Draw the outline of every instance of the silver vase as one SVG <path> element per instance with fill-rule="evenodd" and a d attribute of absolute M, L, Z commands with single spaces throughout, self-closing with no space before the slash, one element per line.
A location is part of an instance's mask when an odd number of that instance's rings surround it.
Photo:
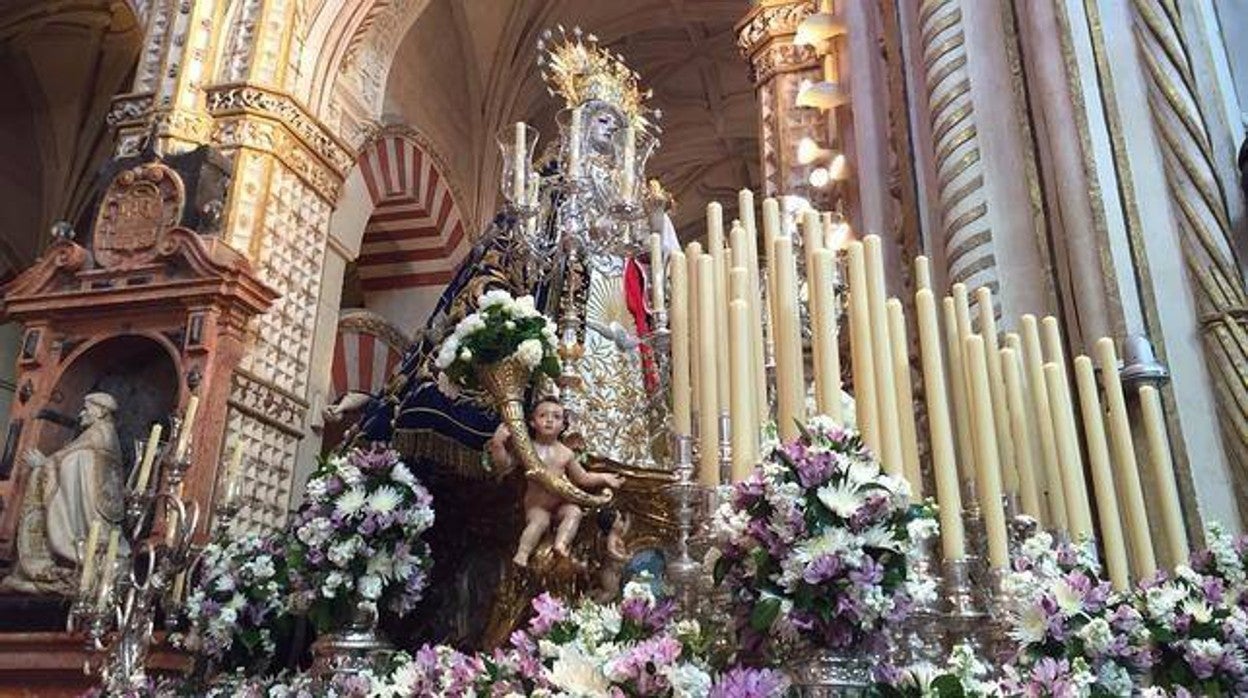
<path fill-rule="evenodd" d="M 318 638 L 312 645 L 313 660 L 311 672 L 318 679 L 327 680 L 335 675 L 357 674 L 372 669 L 379 659 L 392 652 L 394 648 L 377 630 L 378 614 L 375 603 L 368 601 L 357 601 L 348 620 L 343 627 Z"/>
<path fill-rule="evenodd" d="M 871 676 L 872 660 L 859 649 L 816 649 L 789 664 L 788 671 L 798 695 L 804 698 L 857 698 L 867 696 L 872 685 Z"/>

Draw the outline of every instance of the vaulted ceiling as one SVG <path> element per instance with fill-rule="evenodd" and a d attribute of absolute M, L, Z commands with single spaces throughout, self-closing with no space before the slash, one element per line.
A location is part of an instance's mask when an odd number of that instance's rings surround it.
<path fill-rule="evenodd" d="M 735 190 L 759 184 L 757 107 L 745 60 L 737 52 L 733 28 L 749 7 L 744 0 L 529 0 L 502 3 L 494 0 L 432 0 L 404 39 L 390 72 L 386 98 L 387 120 L 409 124 L 426 135 L 442 155 L 477 222 L 487 220 L 495 204 L 497 160 L 494 136 L 500 128 L 518 119 L 533 123 L 547 139 L 554 135 L 553 115 L 563 105 L 547 94 L 536 65 L 536 43 L 542 31 L 560 24 L 596 34 L 603 45 L 622 54 L 655 94 L 651 104 L 662 111 L 662 146 L 650 163 L 651 176 L 658 176 L 677 199 L 675 220 L 682 237 L 700 235 L 706 202 L 720 199 L 730 216 L 735 209 Z"/>

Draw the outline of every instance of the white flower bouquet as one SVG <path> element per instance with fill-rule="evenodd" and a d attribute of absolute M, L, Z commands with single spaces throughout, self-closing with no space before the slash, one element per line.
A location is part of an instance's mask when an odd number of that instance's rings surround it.
<path fill-rule="evenodd" d="M 439 389 L 452 397 L 457 397 L 462 389 L 481 390 L 477 366 L 495 364 L 512 358 L 534 377 L 543 374 L 556 379 L 561 370 L 557 349 L 556 325 L 537 310 L 532 296 L 512 297 L 506 290 L 497 289 L 486 292 L 478 300 L 478 311 L 463 318 L 440 346 L 434 364 L 442 372 L 438 381 Z"/>
<path fill-rule="evenodd" d="M 373 602 L 403 616 L 414 608 L 426 588 L 431 557 L 422 536 L 434 522 L 431 496 L 392 449 L 354 449 L 344 456 L 337 456 L 324 460 L 307 484 L 305 500 L 292 522 L 287 547 L 294 608 L 307 613 L 320 630 L 334 627 L 344 620 L 358 601 Z"/>
<path fill-rule="evenodd" d="M 799 439 L 773 447 L 753 474 L 734 486 L 731 498 L 716 512 L 714 524 L 720 556 L 715 567 L 715 581 L 725 584 L 735 603 L 745 651 L 785 654 L 806 647 L 881 651 L 886 641 L 885 624 L 900 621 L 921 591 L 907 579 L 906 556 L 911 546 L 909 525 L 913 518 L 906 481 L 883 473 L 856 433 L 820 416 L 806 424 Z"/>
<path fill-rule="evenodd" d="M 192 588 L 183 609 L 187 622 L 187 629 L 170 637 L 174 645 L 210 660 L 216 669 L 246 669 L 252 671 L 263 671 L 269 668 L 279 645 L 289 644 L 294 625 L 288 603 L 288 586 L 284 539 L 274 534 L 262 536 L 237 530 L 232 524 L 206 545 L 196 565 Z"/>

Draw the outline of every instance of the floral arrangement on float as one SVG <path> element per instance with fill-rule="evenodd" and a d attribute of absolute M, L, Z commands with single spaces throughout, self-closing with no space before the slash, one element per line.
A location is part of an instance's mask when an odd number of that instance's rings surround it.
<path fill-rule="evenodd" d="M 174 646 L 208 660 L 212 669 L 264 672 L 270 669 L 279 646 L 290 643 L 294 622 L 289 606 L 289 582 L 284 538 L 279 535 L 262 535 L 244 531 L 236 521 L 226 526 L 205 546 L 197 563 L 199 574 L 196 584 L 187 597 L 183 610 L 188 622 L 186 631 L 171 635 L 170 639 Z"/>
<path fill-rule="evenodd" d="M 307 613 L 320 630 L 342 623 L 358 601 L 369 602 L 403 617 L 414 608 L 426 589 L 431 558 L 422 536 L 433 524 L 432 498 L 394 451 L 382 448 L 358 449 L 323 460 L 308 482 L 304 502 L 292 520 L 287 541 L 289 574 L 293 590 L 292 607 L 296 612 Z"/>
<path fill-rule="evenodd" d="M 440 343 L 434 364 L 441 372 L 438 378 L 439 389 L 450 397 L 458 397 L 464 391 L 490 391 L 488 378 L 481 375 L 480 366 L 512 364 L 528 373 L 526 383 L 540 375 L 557 378 L 561 370 L 557 346 L 557 329 L 554 323 L 539 312 L 531 294 L 516 298 L 503 289 L 493 289 L 478 298 L 478 310 L 459 321 L 451 333 Z"/>
<path fill-rule="evenodd" d="M 906 557 L 910 544 L 909 490 L 904 480 L 887 475 L 863 445 L 857 433 L 821 416 L 809 420 L 795 441 L 771 446 L 761 465 L 749 477 L 733 486 L 731 497 L 715 514 L 714 525 L 720 556 L 713 571 L 716 582 L 727 589 L 737 610 L 743 650 L 782 656 L 813 648 L 884 656 L 887 646 L 885 624 L 902 620 L 916 596 L 932 593 L 908 583 Z"/>

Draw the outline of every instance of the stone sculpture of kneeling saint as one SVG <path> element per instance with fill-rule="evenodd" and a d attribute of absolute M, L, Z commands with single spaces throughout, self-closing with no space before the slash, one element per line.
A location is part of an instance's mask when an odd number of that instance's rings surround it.
<path fill-rule="evenodd" d="M 574 452 L 558 440 L 565 426 L 564 408 L 553 397 L 538 401 L 528 419 L 535 450 L 548 472 L 555 477 L 567 476 L 572 483 L 584 489 L 607 487 L 616 488 L 623 484 L 623 478 L 617 475 L 604 473 L 589 473 L 579 463 Z M 524 499 L 526 523 L 513 560 L 518 566 L 527 567 L 529 557 L 554 520 L 558 522 L 553 546 L 556 553 L 567 557 L 584 513 L 578 505 L 564 500 L 540 484 L 528 481 Z M 511 433 L 506 424 L 501 424 L 486 446 L 496 467 L 506 469 L 512 467 L 514 455 L 510 452 Z"/>

